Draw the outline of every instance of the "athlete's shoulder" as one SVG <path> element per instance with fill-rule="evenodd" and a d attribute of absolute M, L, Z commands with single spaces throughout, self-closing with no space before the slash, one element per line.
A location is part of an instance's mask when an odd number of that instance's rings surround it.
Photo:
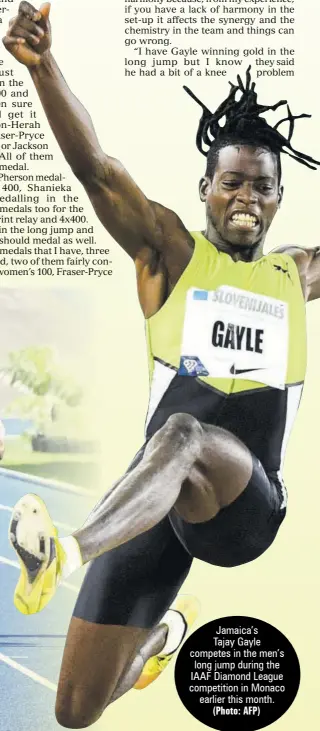
<path fill-rule="evenodd" d="M 270 254 L 281 255 L 286 257 L 288 261 L 293 260 L 297 268 L 300 275 L 305 274 L 313 254 L 311 249 L 308 249 L 294 245 L 295 246 L 284 245 L 286 246 L 278 247 L 270 252 Z"/>
<path fill-rule="evenodd" d="M 312 250 L 297 246 L 297 245 L 290 246 L 289 244 L 284 246 L 275 248 L 269 254 L 275 254 L 286 255 L 293 259 L 297 265 L 301 263 L 306 262 L 306 263 L 310 260 L 310 256 L 312 256 Z"/>
<path fill-rule="evenodd" d="M 310 271 L 310 264 L 314 255 L 314 250 L 301 247 L 295 245 L 291 246 L 286 246 L 278 247 L 269 253 L 277 257 L 285 263 L 290 275 L 292 283 L 298 287 L 301 287 L 304 299 L 306 301 L 311 298 L 308 292 L 308 282 Z"/>
<path fill-rule="evenodd" d="M 293 258 L 295 258 L 295 256 L 304 255 L 307 253 L 307 250 L 302 247 L 300 247 L 296 245 L 290 246 L 292 245 L 283 245 L 285 246 L 277 247 L 270 252 L 270 254 L 287 254 Z"/>

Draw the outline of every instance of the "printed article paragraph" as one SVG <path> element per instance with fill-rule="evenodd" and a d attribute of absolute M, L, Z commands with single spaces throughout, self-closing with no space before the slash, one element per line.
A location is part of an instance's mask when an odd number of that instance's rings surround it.
<path fill-rule="evenodd" d="M 89 224 L 85 211 L 71 185 L 71 179 L 58 172 L 52 172 L 53 155 L 50 150 L 44 125 L 38 120 L 29 89 L 27 71 L 24 82 L 21 72 L 22 67 L 2 49 L 0 60 L 0 278 L 11 276 L 69 277 L 105 279 L 114 273 L 109 248 L 99 248 L 96 243 L 93 226 Z M 11 18 L 18 6 L 10 0 L 4 0 L 0 5 L 0 16 L 3 35 Z"/>
<path fill-rule="evenodd" d="M 124 4 L 124 43 L 125 49 L 124 72 L 126 76 L 188 76 L 225 77 L 230 69 L 240 67 L 243 62 L 252 63 L 257 78 L 262 77 L 294 76 L 295 50 L 289 40 L 295 35 L 295 0 L 133 0 Z M 241 44 L 236 40 L 241 36 Z"/>

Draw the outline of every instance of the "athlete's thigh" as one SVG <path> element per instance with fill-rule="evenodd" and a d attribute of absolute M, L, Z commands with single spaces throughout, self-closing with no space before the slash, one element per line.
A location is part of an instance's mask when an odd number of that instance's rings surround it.
<path fill-rule="evenodd" d="M 253 467 L 252 454 L 246 445 L 236 436 L 229 431 L 221 427 L 201 424 L 204 434 L 202 445 L 202 452 L 200 462 L 205 468 L 205 475 L 210 483 L 214 484 L 214 488 L 220 507 L 224 507 L 232 502 L 237 495 L 241 493 L 248 483 L 252 475 Z"/>
<path fill-rule="evenodd" d="M 218 566 L 236 566 L 257 559 L 272 543 L 285 515 L 283 500 L 283 491 L 278 481 L 272 479 L 268 476 L 259 460 L 251 453 L 251 475 L 249 480 L 235 498 L 220 508 L 212 518 L 201 522 L 190 522 L 175 508 L 170 512 L 169 517 L 173 527 L 180 541 L 193 557 Z M 226 474 L 228 480 L 230 474 L 227 469 Z M 223 476 L 223 467 L 219 474 Z"/>
<path fill-rule="evenodd" d="M 205 424 L 201 424 L 202 429 L 201 450 L 198 458 L 189 472 L 187 479 L 183 482 L 180 494 L 175 504 L 175 509 L 183 518 L 192 523 L 204 522 L 216 516 L 220 509 L 232 503 L 243 491 L 251 478 L 253 466 L 251 452 L 239 439 L 230 432 L 222 428 Z"/>
<path fill-rule="evenodd" d="M 82 585 L 74 611 L 74 617 L 98 624 L 128 626 L 149 629 L 156 625 L 172 602 L 189 571 L 192 559 L 178 540 L 169 520 L 167 516 L 156 525 L 133 539 L 103 554 L 91 562 Z M 129 466 L 127 474 L 136 467 L 143 458 L 146 444 L 142 446 Z"/>

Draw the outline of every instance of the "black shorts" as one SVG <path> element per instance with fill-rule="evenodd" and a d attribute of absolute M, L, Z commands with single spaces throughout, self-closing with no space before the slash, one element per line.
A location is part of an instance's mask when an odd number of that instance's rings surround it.
<path fill-rule="evenodd" d="M 189 571 L 193 557 L 217 566 L 232 567 L 249 562 L 257 558 L 272 544 L 285 514 L 285 509 L 281 509 L 283 498 L 280 484 L 267 476 L 259 460 L 253 456 L 253 470 L 251 478 L 242 494 L 229 506 L 221 510 L 216 517 L 203 523 L 191 524 L 183 520 L 174 509 L 158 524 L 148 531 L 92 561 L 81 588 L 73 616 L 95 623 L 137 626 L 143 628 L 150 628 L 157 624 L 176 596 Z M 143 457 L 144 446 L 136 456 L 128 471 L 132 470 Z"/>

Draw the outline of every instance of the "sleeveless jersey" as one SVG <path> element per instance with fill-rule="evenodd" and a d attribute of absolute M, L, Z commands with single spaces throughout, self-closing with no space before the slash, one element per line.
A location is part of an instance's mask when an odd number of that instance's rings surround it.
<path fill-rule="evenodd" d="M 280 478 L 284 455 L 290 431 L 300 402 L 306 366 L 306 337 L 305 304 L 296 264 L 288 254 L 270 253 L 253 262 L 234 261 L 228 254 L 221 252 L 199 232 L 192 234 L 196 244 L 191 260 L 165 303 L 157 313 L 146 321 L 150 379 L 150 396 L 145 435 L 150 438 L 167 420 L 170 415 L 181 412 L 191 414 L 201 422 L 225 428 L 234 434 L 256 455 L 269 475 Z"/>

